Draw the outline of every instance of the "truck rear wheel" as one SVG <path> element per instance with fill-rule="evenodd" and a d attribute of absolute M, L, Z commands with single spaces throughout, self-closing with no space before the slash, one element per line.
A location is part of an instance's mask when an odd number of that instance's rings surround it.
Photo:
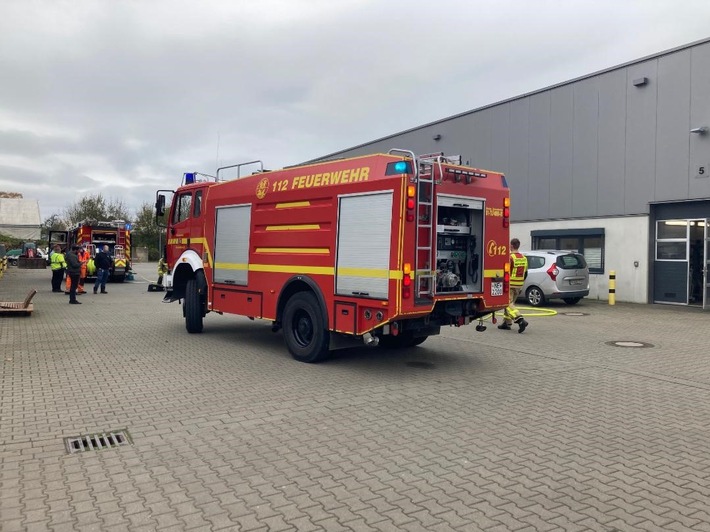
<path fill-rule="evenodd" d="M 185 294 L 184 309 L 186 328 L 189 333 L 200 333 L 203 329 L 203 317 L 202 298 L 198 291 L 197 279 L 191 279 L 187 281 Z"/>
<path fill-rule="evenodd" d="M 380 346 L 386 349 L 396 349 L 412 347 L 419 345 L 425 341 L 429 336 L 423 336 L 415 337 L 410 333 L 405 332 L 396 336 L 390 335 L 385 335 L 380 338 L 379 346 Z"/>
<path fill-rule="evenodd" d="M 323 312 L 314 295 L 308 292 L 299 292 L 289 299 L 285 306 L 282 323 L 285 341 L 288 348 L 294 359 L 302 362 L 313 363 L 319 362 L 327 358 L 329 354 L 329 333 L 324 326 Z"/>

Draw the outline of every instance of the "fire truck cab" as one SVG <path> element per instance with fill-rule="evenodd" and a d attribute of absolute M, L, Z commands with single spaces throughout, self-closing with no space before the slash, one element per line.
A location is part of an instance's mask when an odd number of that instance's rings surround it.
<path fill-rule="evenodd" d="M 504 308 L 508 304 L 509 256 L 509 190 L 503 174 L 462 165 L 460 158 L 435 154 L 417 156 L 411 151 L 396 151 L 265 172 L 259 160 L 219 169 L 214 177 L 195 172 L 185 174 L 177 191 L 157 191 L 156 214 L 167 228 L 165 255 L 170 271 L 166 278 L 165 302 L 182 301 L 187 332 L 202 332 L 204 317 L 211 311 L 271 320 L 274 332 L 283 328 L 286 345 L 295 359 L 313 363 L 325 359 L 331 350 L 356 345 L 353 339 L 370 346 L 407 347 L 418 345 L 446 325 L 461 326 L 478 320 L 477 330 L 485 330 L 482 318 Z M 243 166 L 259 164 L 252 176 L 240 177 Z M 221 175 L 236 168 L 237 179 L 223 180 Z"/>

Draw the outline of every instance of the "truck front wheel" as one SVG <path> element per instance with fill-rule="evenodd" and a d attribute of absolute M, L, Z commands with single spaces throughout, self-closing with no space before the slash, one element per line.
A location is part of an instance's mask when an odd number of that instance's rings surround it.
<path fill-rule="evenodd" d="M 189 333 L 200 333 L 203 329 L 203 317 L 202 298 L 198 291 L 197 279 L 189 279 L 186 285 L 184 305 L 183 309 L 185 317 L 186 328 Z"/>
<path fill-rule="evenodd" d="M 294 359 L 302 362 L 313 363 L 319 362 L 327 358 L 329 353 L 329 333 L 324 326 L 323 312 L 314 295 L 308 292 L 300 292 L 291 297 L 286 304 L 284 311 L 282 323 L 285 341 L 288 348 Z"/>

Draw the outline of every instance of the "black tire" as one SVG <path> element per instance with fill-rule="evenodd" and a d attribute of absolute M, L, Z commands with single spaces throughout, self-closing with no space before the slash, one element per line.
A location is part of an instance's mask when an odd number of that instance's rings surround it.
<path fill-rule="evenodd" d="M 324 314 L 315 296 L 309 292 L 299 292 L 290 298 L 286 304 L 283 315 L 282 326 L 287 347 L 294 359 L 301 362 L 315 363 L 325 360 L 329 354 L 329 333 L 324 326 Z"/>
<path fill-rule="evenodd" d="M 379 346 L 385 349 L 399 349 L 413 347 L 421 344 L 429 337 L 427 336 L 414 337 L 411 333 L 401 333 L 397 336 L 389 335 L 380 336 Z"/>
<path fill-rule="evenodd" d="M 566 304 L 570 305 L 574 305 L 578 303 L 582 298 L 580 297 L 575 297 L 573 298 L 563 298 L 563 300 Z"/>
<path fill-rule="evenodd" d="M 532 286 L 527 289 L 526 294 L 526 298 L 528 302 L 531 306 L 538 307 L 544 304 L 546 300 L 544 294 L 540 288 L 536 286 Z"/>
<path fill-rule="evenodd" d="M 189 333 L 201 333 L 203 330 L 203 307 L 202 298 L 198 291 L 197 279 L 191 279 L 187 281 L 184 304 L 184 311 L 186 328 Z"/>
<path fill-rule="evenodd" d="M 427 340 L 428 336 L 421 336 L 419 337 L 413 338 L 410 344 L 411 347 L 417 346 L 423 343 L 423 342 Z"/>

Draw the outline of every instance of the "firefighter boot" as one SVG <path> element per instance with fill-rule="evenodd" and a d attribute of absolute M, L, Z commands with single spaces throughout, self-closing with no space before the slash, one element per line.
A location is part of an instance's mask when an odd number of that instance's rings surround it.
<path fill-rule="evenodd" d="M 506 324 L 505 322 L 500 325 L 498 325 L 498 329 L 505 330 L 511 330 L 511 326 L 507 323 Z"/>
<path fill-rule="evenodd" d="M 528 322 L 521 317 L 514 321 L 517 323 L 519 327 L 518 333 L 523 333 L 528 326 Z"/>

